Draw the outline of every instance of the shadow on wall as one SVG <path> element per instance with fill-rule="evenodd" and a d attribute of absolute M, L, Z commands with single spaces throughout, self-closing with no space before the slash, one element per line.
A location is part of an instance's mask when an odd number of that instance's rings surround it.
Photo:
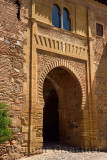
<path fill-rule="evenodd" d="M 104 44 L 103 40 L 99 39 L 97 39 L 97 45 L 96 49 L 97 48 L 96 52 L 94 56 L 95 59 L 94 60 L 96 69 L 95 80 L 94 78 L 93 88 L 95 89 L 94 92 L 96 99 L 96 106 L 98 117 L 97 123 L 98 127 L 98 137 L 100 141 L 100 145 L 102 149 L 102 150 L 106 150 L 107 152 L 107 44 L 104 48 L 103 45 Z M 101 47 L 103 47 L 103 51 L 101 51 Z"/>

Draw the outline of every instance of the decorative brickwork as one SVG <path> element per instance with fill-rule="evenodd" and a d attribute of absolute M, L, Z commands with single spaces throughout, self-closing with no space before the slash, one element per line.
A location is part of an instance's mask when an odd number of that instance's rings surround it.
<path fill-rule="evenodd" d="M 57 67 L 64 67 L 74 74 L 76 76 L 80 83 L 82 91 L 82 109 L 84 109 L 86 102 L 86 66 L 84 62 L 82 63 L 83 62 L 78 62 L 74 60 L 64 57 L 62 58 L 59 56 L 57 56 L 57 57 L 52 54 L 50 54 L 44 53 L 46 54 L 38 54 L 38 78 L 39 88 L 38 86 L 39 90 L 38 89 L 39 93 L 39 97 L 40 103 L 43 103 L 44 102 L 43 95 L 43 86 L 44 80 L 49 72 L 53 69 Z"/>

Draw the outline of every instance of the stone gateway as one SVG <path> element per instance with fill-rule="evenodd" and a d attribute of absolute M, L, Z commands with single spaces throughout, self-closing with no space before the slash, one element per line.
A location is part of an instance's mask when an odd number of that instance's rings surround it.
<path fill-rule="evenodd" d="M 10 107 L 9 115 L 12 120 L 11 127 L 13 131 L 13 139 L 1 145 L 4 147 L 3 152 L 11 159 L 17 158 L 26 155 L 42 153 L 43 146 L 48 143 L 53 143 L 69 145 L 73 147 L 96 149 L 107 151 L 107 71 L 107 4 L 102 4 L 101 1 L 89 0 L 25 0 L 7 0 L 9 1 L 1 0 L 0 5 L 0 102 L 8 104 Z M 10 149 L 8 152 L 7 145 Z"/>

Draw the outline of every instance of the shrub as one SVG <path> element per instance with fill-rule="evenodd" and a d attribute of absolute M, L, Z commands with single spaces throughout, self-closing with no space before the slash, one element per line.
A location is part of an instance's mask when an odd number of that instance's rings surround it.
<path fill-rule="evenodd" d="M 5 104 L 0 103 L 0 143 L 4 143 L 7 139 L 8 140 L 12 138 L 12 131 L 8 128 L 10 127 L 8 127 L 11 122 L 11 120 L 9 118 L 9 114 L 8 113 L 9 109 L 7 105 Z"/>

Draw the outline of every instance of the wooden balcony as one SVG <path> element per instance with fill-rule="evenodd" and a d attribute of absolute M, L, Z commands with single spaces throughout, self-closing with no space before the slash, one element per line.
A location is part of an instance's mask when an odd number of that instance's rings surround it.
<path fill-rule="evenodd" d="M 87 48 L 82 46 L 77 45 L 67 42 L 65 42 L 61 40 L 50 37 L 45 36 L 37 34 L 35 35 L 36 43 L 36 48 L 42 50 L 49 51 L 47 52 L 52 52 L 56 54 L 60 54 L 62 55 L 71 57 L 80 59 L 84 60 L 88 60 L 88 55 Z"/>

